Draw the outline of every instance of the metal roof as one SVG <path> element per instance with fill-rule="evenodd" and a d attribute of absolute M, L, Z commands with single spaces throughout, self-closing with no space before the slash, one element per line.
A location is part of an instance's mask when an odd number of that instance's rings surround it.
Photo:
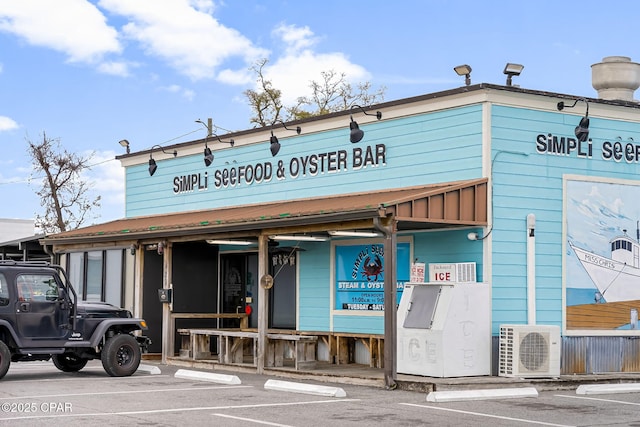
<path fill-rule="evenodd" d="M 457 226 L 483 226 L 487 224 L 487 178 L 450 182 L 424 186 L 275 202 L 214 209 L 128 218 L 117 220 L 44 237 L 40 242 L 55 245 L 108 242 L 163 237 L 192 236 L 206 234 L 242 232 L 248 235 L 259 234 L 262 230 L 276 228 L 291 228 L 325 224 L 364 220 L 392 215 L 397 221 L 399 230 L 452 227 Z"/>

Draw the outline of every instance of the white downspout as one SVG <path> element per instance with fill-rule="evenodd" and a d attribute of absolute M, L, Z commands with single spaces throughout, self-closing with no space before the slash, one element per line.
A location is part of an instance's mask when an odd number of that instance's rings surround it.
<path fill-rule="evenodd" d="M 535 264 L 535 214 L 528 214 L 527 217 L 527 300 L 528 322 L 529 325 L 536 325 L 536 288 L 535 277 L 536 273 Z"/>

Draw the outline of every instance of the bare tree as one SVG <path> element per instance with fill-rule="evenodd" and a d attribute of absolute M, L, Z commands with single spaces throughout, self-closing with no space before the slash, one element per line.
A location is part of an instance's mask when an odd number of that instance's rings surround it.
<path fill-rule="evenodd" d="M 27 139 L 33 168 L 32 178 L 37 177 L 42 179 L 42 186 L 36 193 L 40 198 L 40 204 L 45 210 L 44 215 L 36 214 L 36 226 L 46 233 L 61 232 L 78 228 L 82 225 L 89 215 L 92 208 L 100 207 L 100 195 L 92 200 L 88 197 L 89 184 L 81 178 L 81 173 L 90 168 L 88 164 L 92 156 L 85 158 L 62 149 L 59 139 L 47 138 L 44 132 L 41 143 L 35 143 Z"/>
<path fill-rule="evenodd" d="M 255 115 L 251 117 L 250 122 L 262 127 L 273 124 L 277 121 L 282 119 L 281 114 L 284 109 L 281 98 L 281 91 L 274 88 L 271 81 L 265 78 L 263 70 L 268 61 L 267 59 L 261 59 L 250 68 L 257 76 L 257 81 L 259 88 L 256 90 L 249 89 L 244 92 Z"/>
<path fill-rule="evenodd" d="M 311 96 L 299 97 L 297 105 L 289 110 L 292 118 L 297 119 L 351 109 L 354 105 L 366 106 L 383 101 L 386 89 L 383 85 L 371 94 L 371 82 L 358 83 L 355 88 L 347 81 L 345 73 L 339 73 L 335 70 L 321 71 L 322 81 L 311 81 L 310 86 L 312 92 Z M 307 106 L 309 108 L 304 110 L 303 106 Z"/>
<path fill-rule="evenodd" d="M 264 68 L 269 61 L 263 58 L 250 68 L 257 76 L 258 89 L 244 91 L 254 115 L 249 121 L 259 126 L 269 126 L 279 120 L 285 121 L 310 117 L 349 109 L 355 105 L 367 106 L 383 101 L 386 88 L 383 86 L 372 92 L 371 82 L 358 83 L 355 87 L 346 79 L 346 74 L 331 70 L 321 72 L 321 82 L 310 80 L 311 96 L 298 97 L 296 105 L 288 107 L 283 105 L 281 91 L 273 87 L 272 82 L 264 77 Z"/>

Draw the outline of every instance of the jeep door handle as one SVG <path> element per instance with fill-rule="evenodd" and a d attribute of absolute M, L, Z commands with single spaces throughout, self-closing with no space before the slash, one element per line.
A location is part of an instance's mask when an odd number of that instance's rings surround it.
<path fill-rule="evenodd" d="M 25 312 L 29 312 L 30 308 L 30 304 L 25 302 L 20 304 L 20 311 Z"/>

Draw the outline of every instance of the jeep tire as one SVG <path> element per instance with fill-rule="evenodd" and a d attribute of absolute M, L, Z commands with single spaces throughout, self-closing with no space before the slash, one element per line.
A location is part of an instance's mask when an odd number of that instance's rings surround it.
<path fill-rule="evenodd" d="M 130 376 L 137 370 L 141 360 L 141 351 L 136 339 L 130 334 L 123 333 L 113 336 L 107 340 L 102 350 L 101 360 L 103 367 L 108 374 L 115 377 Z"/>
<path fill-rule="evenodd" d="M 11 360 L 11 353 L 7 345 L 2 341 L 0 341 L 0 379 L 5 376 L 9 368 Z"/>
<path fill-rule="evenodd" d="M 84 368 L 89 360 L 81 358 L 73 353 L 64 353 L 62 354 L 54 354 L 52 357 L 53 364 L 60 370 L 64 372 L 77 372 Z"/>

